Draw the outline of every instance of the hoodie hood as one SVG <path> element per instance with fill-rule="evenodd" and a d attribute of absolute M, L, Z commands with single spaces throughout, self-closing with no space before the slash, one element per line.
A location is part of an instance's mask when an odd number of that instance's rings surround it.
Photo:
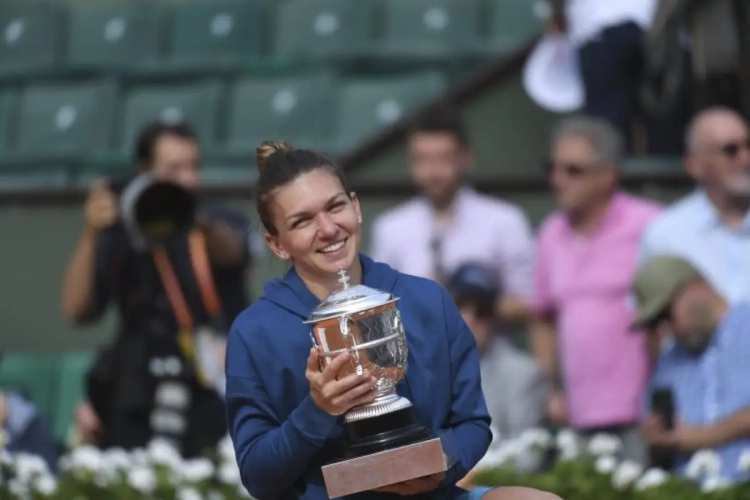
<path fill-rule="evenodd" d="M 299 276 L 293 267 L 286 274 L 283 278 L 270 281 L 265 287 L 263 296 L 259 300 L 269 301 L 303 319 L 307 319 L 311 313 L 321 302 L 307 287 Z M 363 284 L 372 288 L 392 293 L 398 280 L 399 273 L 386 264 L 376 262 L 360 252 L 359 256 L 363 271 Z"/>

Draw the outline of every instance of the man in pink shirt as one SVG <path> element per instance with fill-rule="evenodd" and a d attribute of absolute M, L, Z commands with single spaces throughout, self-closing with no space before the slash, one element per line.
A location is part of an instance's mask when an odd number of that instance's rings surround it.
<path fill-rule="evenodd" d="M 525 214 L 520 208 L 507 202 L 480 194 L 465 184 L 467 173 L 473 161 L 467 131 L 457 110 L 438 106 L 422 114 L 414 121 L 409 132 L 408 143 L 411 176 L 421 195 L 379 216 L 373 223 L 371 257 L 405 273 L 430 278 L 442 283 L 461 265 L 467 262 L 480 262 L 495 272 L 505 293 L 497 302 L 498 316 L 508 321 L 521 321 L 527 319 L 532 285 L 533 263 L 533 239 L 531 227 Z"/>
<path fill-rule="evenodd" d="M 661 211 L 658 205 L 628 195 L 618 189 L 618 166 L 623 146 L 619 132 L 605 120 L 586 117 L 575 117 L 561 122 L 553 135 L 550 179 L 559 209 L 544 222 L 540 230 L 536 252 L 531 339 L 532 348 L 554 391 L 548 401 L 548 417 L 557 425 L 568 425 L 577 431 L 584 439 L 598 432 L 616 433 L 624 441 L 623 457 L 641 462 L 645 461 L 645 451 L 637 426 L 648 373 L 648 356 L 644 336 L 630 330 L 635 314 L 628 295 L 636 267 L 639 244 L 645 227 Z"/>

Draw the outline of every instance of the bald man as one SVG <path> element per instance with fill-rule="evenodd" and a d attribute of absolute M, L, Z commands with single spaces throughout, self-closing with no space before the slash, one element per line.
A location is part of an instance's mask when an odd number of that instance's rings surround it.
<path fill-rule="evenodd" d="M 678 255 L 692 263 L 730 303 L 750 301 L 750 138 L 747 122 L 733 110 L 723 107 L 711 107 L 694 116 L 687 130 L 686 141 L 685 168 L 698 185 L 695 191 L 671 206 L 658 218 L 649 225 L 642 240 L 640 262 L 655 255 Z"/>

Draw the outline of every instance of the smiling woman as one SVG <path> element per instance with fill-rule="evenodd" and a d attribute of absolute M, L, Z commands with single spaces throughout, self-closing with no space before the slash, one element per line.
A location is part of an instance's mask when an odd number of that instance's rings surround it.
<path fill-rule="evenodd" d="M 409 369 L 396 392 L 412 402 L 417 422 L 439 437 L 449 466 L 446 473 L 416 479 L 356 495 L 363 499 L 395 498 L 399 495 L 427 493 L 436 500 L 551 498 L 534 491 L 476 489 L 470 492 L 455 486 L 485 454 L 491 439 L 487 409 L 481 389 L 476 345 L 473 337 L 447 293 L 435 282 L 398 272 L 359 253 L 362 219 L 357 196 L 349 190 L 342 170 L 333 161 L 313 151 L 294 149 L 286 143 L 263 143 L 258 149 L 257 211 L 266 231 L 265 241 L 276 256 L 291 263 L 293 268 L 282 278 L 268 282 L 260 299 L 236 318 L 229 338 L 226 362 L 227 383 L 226 400 L 230 430 L 244 487 L 256 498 L 328 499 L 320 467 L 339 457 L 344 441 L 343 414 L 352 408 L 373 402 L 376 392 L 376 378 L 366 370 L 339 377 L 339 371 L 350 359 L 350 353 L 341 353 L 321 371 L 318 350 L 311 347 L 311 329 L 303 323 L 324 298 L 340 288 L 338 272 L 345 269 L 353 285 L 363 284 L 398 296 L 402 322 L 407 337 Z"/>

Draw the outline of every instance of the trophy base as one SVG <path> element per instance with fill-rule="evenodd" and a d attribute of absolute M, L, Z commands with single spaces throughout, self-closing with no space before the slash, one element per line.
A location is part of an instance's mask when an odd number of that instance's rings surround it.
<path fill-rule="evenodd" d="M 400 410 L 370 418 L 345 423 L 346 435 L 346 444 L 342 454 L 344 458 L 354 458 L 385 451 L 394 448 L 408 445 L 424 441 L 433 437 L 430 430 L 417 424 L 414 417 L 413 408 L 409 406 Z"/>
<path fill-rule="evenodd" d="M 371 454 L 342 460 L 322 467 L 322 472 L 329 498 L 337 498 L 372 490 L 377 488 L 447 471 L 447 467 L 440 438 L 433 438 Z"/>

